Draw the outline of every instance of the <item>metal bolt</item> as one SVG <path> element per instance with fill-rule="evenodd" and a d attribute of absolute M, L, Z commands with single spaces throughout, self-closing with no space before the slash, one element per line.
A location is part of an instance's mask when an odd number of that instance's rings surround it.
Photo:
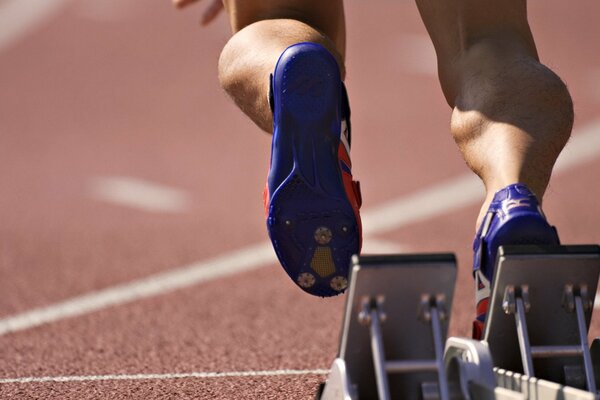
<path fill-rule="evenodd" d="M 330 229 L 326 227 L 320 227 L 316 229 L 314 234 L 314 238 L 317 243 L 321 245 L 325 245 L 329 243 L 331 241 L 332 237 L 332 233 Z"/>
<path fill-rule="evenodd" d="M 514 286 L 509 285 L 505 289 L 504 295 L 502 303 L 502 307 L 503 311 L 507 314 L 514 314 L 516 311 L 515 290 Z"/>
<path fill-rule="evenodd" d="M 311 287 L 315 284 L 316 280 L 314 276 L 312 274 L 308 273 L 302 273 L 298 276 L 297 280 L 298 284 L 302 287 L 306 289 Z"/>
<path fill-rule="evenodd" d="M 330 284 L 331 288 L 339 292 L 347 288 L 348 284 L 348 280 L 345 277 L 341 276 L 337 276 L 333 278 L 332 278 L 330 282 Z"/>

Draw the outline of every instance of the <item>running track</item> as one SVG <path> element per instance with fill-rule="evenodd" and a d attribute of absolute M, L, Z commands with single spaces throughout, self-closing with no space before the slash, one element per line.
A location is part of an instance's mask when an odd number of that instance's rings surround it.
<path fill-rule="evenodd" d="M 266 243 L 261 197 L 269 156 L 269 138 L 247 121 L 221 92 L 216 79 L 216 59 L 229 34 L 223 17 L 207 29 L 198 28 L 199 8 L 179 13 L 167 1 L 125 2 L 118 0 L 7 0 L 0 3 L 0 345 L 0 398 L 91 398 L 310 399 L 336 353 L 343 297 L 324 300 L 304 296 L 282 273 Z M 363 187 L 367 252 L 412 251 L 453 251 L 458 255 L 460 270 L 450 334 L 469 335 L 473 299 L 469 251 L 481 189 L 466 169 L 448 133 L 449 108 L 444 104 L 434 72 L 433 54 L 412 1 L 347 1 L 349 29 L 348 84 L 353 108 L 355 172 Z M 531 0 L 530 16 L 542 59 L 568 81 L 577 110 L 576 132 L 546 195 L 545 210 L 566 243 L 600 243 L 600 53 L 598 49 L 600 3 L 594 0 L 579 1 Z M 600 335 L 600 324 L 596 310 L 591 336 Z M 440 195 L 453 200 L 452 204 L 441 203 Z"/>

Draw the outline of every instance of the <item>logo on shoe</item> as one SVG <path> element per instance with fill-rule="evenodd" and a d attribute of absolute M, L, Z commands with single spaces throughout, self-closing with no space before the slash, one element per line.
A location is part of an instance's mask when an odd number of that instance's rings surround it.
<path fill-rule="evenodd" d="M 491 286 L 490 282 L 486 277 L 480 269 L 475 272 L 476 286 L 477 284 L 476 291 L 476 303 L 479 303 L 485 299 L 490 297 L 491 293 Z"/>
<path fill-rule="evenodd" d="M 350 146 L 348 136 L 349 138 L 349 129 L 347 121 L 344 119 L 342 119 L 341 124 L 341 129 L 340 140 L 341 142 L 344 146 L 348 155 L 350 154 Z"/>
<path fill-rule="evenodd" d="M 530 199 L 514 199 L 507 201 L 503 206 L 506 211 L 508 211 L 514 208 L 521 207 L 531 207 L 531 203 Z"/>

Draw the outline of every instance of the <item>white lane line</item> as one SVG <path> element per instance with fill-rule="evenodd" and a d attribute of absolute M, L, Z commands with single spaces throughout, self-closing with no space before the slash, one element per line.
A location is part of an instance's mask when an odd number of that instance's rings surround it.
<path fill-rule="evenodd" d="M 104 375 L 76 376 L 57 376 L 35 377 L 8 378 L 0 379 L 0 384 L 19 383 L 69 382 L 101 381 L 120 380 L 149 380 L 172 379 L 184 379 L 188 378 L 203 379 L 217 378 L 240 377 L 261 377 L 311 375 L 325 375 L 329 373 L 329 370 L 323 369 L 315 369 L 311 370 L 276 370 L 254 371 L 224 372 L 199 372 L 181 373 L 159 374 L 144 374 Z"/>
<path fill-rule="evenodd" d="M 0 319 L 0 335 L 23 330 L 67 318 L 81 315 L 113 306 L 153 296 L 159 295 L 207 281 L 261 267 L 275 262 L 275 257 L 269 242 L 264 242 L 225 254 L 208 261 L 195 263 L 188 266 L 116 286 L 22 313 Z M 478 180 L 470 175 L 462 175 L 455 179 L 434 186 L 375 208 L 363 213 L 365 229 L 365 242 L 369 240 L 368 236 L 377 233 L 381 233 L 400 228 L 409 224 L 423 221 L 478 202 L 482 199 L 483 191 Z M 573 137 L 555 170 L 561 172 L 600 156 L 600 118 L 579 130 Z"/>
<path fill-rule="evenodd" d="M 576 126 L 576 132 L 559 157 L 555 166 L 554 171 L 559 172 L 567 169 L 593 160 L 598 157 L 600 150 L 600 118 L 581 127 L 579 130 Z"/>
<path fill-rule="evenodd" d="M 161 212 L 176 213 L 186 211 L 191 204 L 190 198 L 184 191 L 150 182 L 136 178 L 126 177 L 99 177 L 91 180 L 89 187 L 90 195 L 95 199 L 119 205 L 150 212 Z"/>
<path fill-rule="evenodd" d="M 385 233 L 406 225 L 426 220 L 433 217 L 451 212 L 480 201 L 483 197 L 484 192 L 482 182 L 472 174 L 465 174 L 398 199 L 374 208 L 362 214 L 363 222 L 363 231 L 365 235 Z"/>
<path fill-rule="evenodd" d="M 420 222 L 439 215 L 443 215 L 481 201 L 484 196 L 483 186 L 480 180 L 473 174 L 468 173 L 407 196 L 372 209 L 363 214 L 363 230 L 365 234 L 378 234 L 397 229 L 412 223 Z M 597 119 L 577 130 L 557 161 L 553 172 L 559 173 L 597 158 L 600 154 L 600 119 Z"/>
<path fill-rule="evenodd" d="M 365 237 L 363 241 L 362 252 L 364 254 L 383 254 L 407 252 L 410 251 L 408 247 L 392 241 L 372 238 L 373 237 Z"/>
<path fill-rule="evenodd" d="M 27 329 L 47 323 L 86 314 L 112 306 L 124 304 L 129 302 L 170 292 L 211 280 L 258 268 L 276 261 L 275 256 L 270 243 L 265 242 L 228 253 L 214 259 L 196 263 L 164 273 L 157 274 L 131 282 L 122 284 L 76 297 L 44 307 L 35 309 L 9 317 L 0 320 L 0 335 L 8 333 Z"/>
<path fill-rule="evenodd" d="M 5 0 L 0 3 L 0 52 L 7 49 L 36 30 L 43 22 L 50 19 L 56 15 L 65 6 L 72 0 Z"/>

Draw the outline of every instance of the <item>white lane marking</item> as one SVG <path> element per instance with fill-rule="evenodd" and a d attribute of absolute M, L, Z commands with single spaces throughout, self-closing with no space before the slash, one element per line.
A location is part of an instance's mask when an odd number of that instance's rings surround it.
<path fill-rule="evenodd" d="M 596 120 L 591 123 L 584 125 L 581 129 L 577 129 L 577 133 L 570 141 L 559 157 L 555 166 L 554 171 L 559 172 L 586 162 L 594 160 L 600 152 L 600 120 Z M 600 309 L 600 291 L 596 296 L 594 304 L 594 309 Z M 590 171 L 591 176 L 598 175 L 597 172 Z M 594 182 L 593 177 L 589 182 Z"/>
<path fill-rule="evenodd" d="M 400 64 L 402 71 L 409 74 L 422 75 L 430 77 L 437 77 L 437 60 L 435 50 L 431 41 L 428 35 L 416 34 L 410 34 L 406 33 L 399 36 L 393 43 L 393 49 L 390 54 L 394 55 L 396 62 Z"/>
<path fill-rule="evenodd" d="M 412 223 L 423 221 L 436 216 L 445 214 L 480 201 L 483 197 L 483 186 L 479 179 L 472 174 L 466 174 L 430 187 L 374 208 L 362 214 L 363 222 L 363 232 L 367 235 L 378 233 L 384 233 Z"/>
<path fill-rule="evenodd" d="M 579 128 L 575 133 L 559 157 L 555 166 L 554 171 L 561 171 L 569 168 L 592 160 L 598 157 L 600 150 L 600 118 Z"/>
<path fill-rule="evenodd" d="M 135 178 L 127 177 L 99 177 L 91 180 L 89 187 L 90 195 L 96 199 L 149 212 L 169 212 L 174 213 L 186 211 L 191 203 L 189 196 L 183 191 L 177 189 Z"/>
<path fill-rule="evenodd" d="M 481 181 L 473 174 L 468 173 L 457 177 L 380 206 L 363 213 L 363 233 L 368 234 L 378 234 L 397 229 L 402 226 L 426 220 L 433 217 L 446 214 L 482 200 L 484 196 L 484 190 Z M 553 172 L 559 173 L 568 169 L 595 159 L 600 155 L 600 119 L 597 119 L 577 130 L 557 161 Z"/>
<path fill-rule="evenodd" d="M 4 0 L 0 5 L 0 52 L 7 49 L 36 30 L 43 22 L 50 19 L 56 15 L 65 6 L 72 0 Z"/>
<path fill-rule="evenodd" d="M 82 315 L 117 305 L 170 292 L 211 280 L 260 267 L 275 262 L 276 258 L 269 242 L 244 248 L 207 261 L 195 263 L 184 267 L 115 286 L 76 297 L 70 299 L 1 319 L 0 324 L 0 335 L 22 330 L 63 319 Z"/>
<path fill-rule="evenodd" d="M 276 261 L 269 241 L 234 251 L 204 262 L 199 262 L 188 266 L 73 298 L 65 301 L 0 319 L 0 335 L 27 329 L 48 323 L 149 297 L 163 294 L 211 280 L 261 267 Z M 478 180 L 469 174 L 444 182 L 363 213 L 365 224 L 365 242 L 371 234 L 397 229 L 412 223 L 420 222 L 481 201 L 483 190 Z M 575 134 L 555 170 L 560 172 L 600 156 L 600 119 L 583 127 Z"/>
<path fill-rule="evenodd" d="M 409 251 L 408 247 L 389 240 L 376 239 L 371 237 L 365 237 L 363 241 L 362 252 L 364 254 L 383 254 L 407 252 Z"/>
<path fill-rule="evenodd" d="M 76 376 L 56 376 L 34 377 L 8 378 L 0 379 L 0 384 L 16 383 L 20 384 L 25 383 L 66 382 L 102 381 L 117 380 L 146 380 L 177 379 L 194 378 L 198 379 L 217 378 L 240 377 L 262 377 L 306 375 L 326 375 L 331 371 L 324 369 L 314 369 L 312 370 L 272 370 L 256 371 L 222 372 L 201 372 L 179 373 L 155 374 L 132 374 L 114 375 L 116 374 L 104 375 Z"/>

